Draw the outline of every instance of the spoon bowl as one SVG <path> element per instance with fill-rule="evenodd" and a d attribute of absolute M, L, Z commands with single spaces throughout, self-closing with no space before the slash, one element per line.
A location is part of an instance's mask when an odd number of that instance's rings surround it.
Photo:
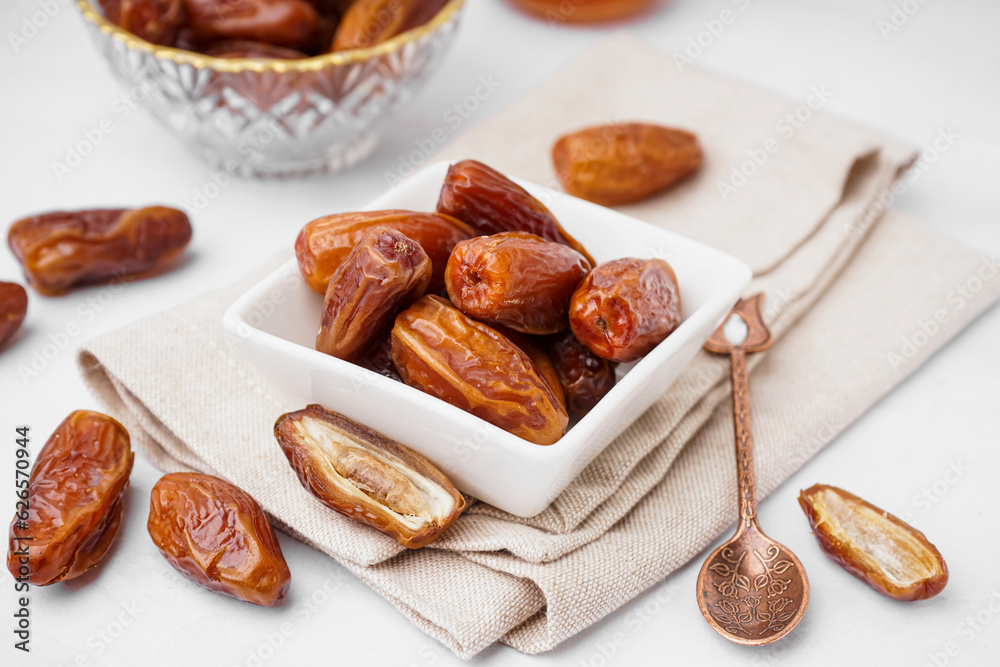
<path fill-rule="evenodd" d="M 736 535 L 710 554 L 699 574 L 697 583 L 699 608 L 711 626 L 732 641 L 746 645 L 760 645 L 776 641 L 792 630 L 802 617 L 806 609 L 809 595 L 808 579 L 798 558 L 784 546 L 766 536 L 753 519 L 748 529 L 741 528 Z"/>

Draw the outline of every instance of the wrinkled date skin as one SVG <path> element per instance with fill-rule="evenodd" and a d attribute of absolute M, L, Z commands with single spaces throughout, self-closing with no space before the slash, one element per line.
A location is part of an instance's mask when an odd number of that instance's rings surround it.
<path fill-rule="evenodd" d="M 425 546 L 439 537 L 465 509 L 465 500 L 446 476 L 427 459 L 405 446 L 343 416 L 317 405 L 311 405 L 304 409 L 283 415 L 276 422 L 274 435 L 304 487 L 326 506 L 352 519 L 373 527 L 392 537 L 405 547 L 413 549 Z"/>
<path fill-rule="evenodd" d="M 437 205 L 438 212 L 450 215 L 467 223 L 481 235 L 491 235 L 503 232 L 528 232 L 546 240 L 567 245 L 582 254 L 593 265 L 597 264 L 582 245 L 565 232 L 551 212 L 539 201 L 525 190 L 502 174 L 482 163 L 472 160 L 463 160 L 450 166 Z"/>
<path fill-rule="evenodd" d="M 316 350 L 352 362 L 376 341 L 388 335 L 397 313 L 422 297 L 431 278 L 431 261 L 419 245 L 399 232 L 383 227 L 376 227 L 368 233 L 350 254 L 332 278 L 326 294 L 320 330 L 316 340 Z"/>
<path fill-rule="evenodd" d="M 445 269 L 452 250 L 458 242 L 472 237 L 476 234 L 468 225 L 449 216 L 400 210 L 354 212 L 325 216 L 307 223 L 300 232 L 295 242 L 295 251 L 301 273 L 311 289 L 325 295 L 332 276 L 361 239 L 375 227 L 386 227 L 401 233 L 420 245 L 432 262 L 433 273 L 427 292 L 436 294 L 443 291 Z"/>
<path fill-rule="evenodd" d="M 304 53 L 291 49 L 266 43 L 246 40 L 228 40 L 213 44 L 202 51 L 206 55 L 222 58 L 282 59 L 287 60 L 301 59 L 309 57 Z"/>
<path fill-rule="evenodd" d="M 557 394 L 541 376 L 529 356 L 496 330 L 463 314 L 444 299 L 429 295 L 398 315 L 392 333 L 391 353 L 395 365 L 405 383 L 447 402 L 530 442 L 541 445 L 551 445 L 562 437 L 568 425 L 568 415 Z"/>
<path fill-rule="evenodd" d="M 557 176 L 569 194 L 606 206 L 622 205 L 639 201 L 666 189 L 681 179 L 697 171 L 702 163 L 702 150 L 696 136 L 687 131 L 649 124 L 624 123 L 587 128 L 561 137 L 553 147 L 552 156 Z"/>
<path fill-rule="evenodd" d="M 446 267 L 445 280 L 448 295 L 455 306 L 471 317 L 527 334 L 548 334 L 564 330 L 569 326 L 568 315 L 569 302 L 573 292 L 592 267 L 585 257 L 566 245 L 547 241 L 535 235 L 522 232 L 508 232 L 464 241 L 456 245 Z"/>
<path fill-rule="evenodd" d="M 928 541 L 923 533 L 896 517 L 841 489 L 825 485 L 816 485 L 800 492 L 799 503 L 809 521 L 821 549 L 846 570 L 884 595 L 901 601 L 913 601 L 931 598 L 943 590 L 949 579 L 948 569 L 939 551 Z"/>
<path fill-rule="evenodd" d="M 28 303 L 27 293 L 21 285 L 14 283 L 0 282 L 0 349 L 15 334 L 22 324 L 26 316 Z"/>
<path fill-rule="evenodd" d="M 290 585 L 291 575 L 274 532 L 262 509 L 252 496 L 230 483 L 217 477 L 196 473 L 171 473 L 162 477 L 152 488 L 147 528 L 150 536 L 162 554 L 173 567 L 201 586 L 254 604 L 268 607 L 278 605 L 285 596 Z"/>
<path fill-rule="evenodd" d="M 198 38 L 205 40 L 250 40 L 305 51 L 315 48 L 320 37 L 321 21 L 316 9 L 304 0 L 182 0 L 187 17 L 186 27 Z"/>
<path fill-rule="evenodd" d="M 581 283 L 572 297 L 570 308 L 570 322 L 572 331 L 581 342 L 597 356 L 619 362 L 631 362 L 645 355 L 677 328 L 681 318 L 681 298 L 675 274 L 669 264 L 659 259 L 646 260 L 626 258 L 611 261 L 597 267 Z"/>
<path fill-rule="evenodd" d="M 64 420 L 39 452 L 31 473 L 26 500 L 17 502 L 17 509 L 9 531 L 8 569 L 16 579 L 40 586 L 75 578 L 97 565 L 115 538 L 121 521 L 123 496 L 128 485 L 134 457 L 127 431 L 117 422 L 106 415 L 89 411 L 75 411 Z M 16 555 L 26 550 L 27 557 Z"/>
<path fill-rule="evenodd" d="M 8 233 L 8 245 L 22 266 L 29 285 L 39 293 L 48 296 L 62 295 L 74 287 L 108 282 L 128 277 L 156 273 L 166 268 L 180 255 L 191 239 L 192 231 L 188 217 L 180 210 L 163 207 L 148 207 L 135 209 L 92 210 L 73 212 L 56 212 L 24 218 L 14 223 Z"/>
<path fill-rule="evenodd" d="M 509 340 L 517 347 L 528 356 L 539 375 L 552 390 L 562 407 L 566 409 L 566 400 L 560 379 L 552 360 L 540 343 L 544 338 L 524 334 L 499 325 L 494 327 L 496 331 Z"/>
<path fill-rule="evenodd" d="M 330 51 L 340 51 L 370 47 L 388 40 L 411 29 L 427 23 L 447 4 L 448 0 L 358 0 L 349 6 L 337 28 Z"/>
<path fill-rule="evenodd" d="M 566 331 L 546 338 L 544 348 L 548 354 L 564 393 L 568 410 L 571 415 L 581 417 L 588 413 L 616 384 L 616 363 L 598 356 L 593 353 L 576 338 L 572 331 Z"/>
<path fill-rule="evenodd" d="M 140 38 L 157 45 L 172 46 L 175 42 L 178 31 L 184 22 L 183 0 L 100 0 L 100 4 L 106 18 L 112 22 Z"/>

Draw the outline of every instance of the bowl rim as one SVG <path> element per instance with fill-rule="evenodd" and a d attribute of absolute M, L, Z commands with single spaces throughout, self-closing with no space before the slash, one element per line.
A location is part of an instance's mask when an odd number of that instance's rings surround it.
<path fill-rule="evenodd" d="M 246 58 L 221 58 L 181 49 L 153 44 L 139 37 L 108 20 L 96 7 L 97 0 L 75 0 L 84 20 L 92 24 L 100 31 L 124 43 L 128 48 L 149 53 L 158 59 L 168 60 L 178 65 L 191 65 L 198 68 L 233 73 L 250 71 L 257 72 L 312 72 L 326 68 L 368 61 L 382 55 L 393 53 L 435 31 L 456 16 L 465 4 L 465 0 L 451 0 L 428 22 L 381 43 L 365 48 L 324 54 L 297 60 Z"/>

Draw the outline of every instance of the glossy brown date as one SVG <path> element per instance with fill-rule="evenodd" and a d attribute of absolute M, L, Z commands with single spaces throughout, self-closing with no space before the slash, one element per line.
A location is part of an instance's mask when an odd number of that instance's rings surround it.
<path fill-rule="evenodd" d="M 22 324 L 26 316 L 28 303 L 27 293 L 23 287 L 16 283 L 0 282 L 0 349 L 16 332 Z"/>
<path fill-rule="evenodd" d="M 507 232 L 460 242 L 455 247 L 446 267 L 445 282 L 450 301 L 460 310 L 473 318 L 529 334 L 547 334 L 567 329 L 569 303 L 574 290 L 591 268 L 591 264 L 583 255 L 563 244 L 546 241 L 540 237 L 525 232 Z"/>
<path fill-rule="evenodd" d="M 439 537 L 465 509 L 465 500 L 446 476 L 427 459 L 405 446 L 343 416 L 317 405 L 311 405 L 304 409 L 283 415 L 275 425 L 275 436 L 303 486 L 325 505 L 350 518 L 378 529 L 411 549 L 423 547 Z"/>
<path fill-rule="evenodd" d="M 588 413 L 616 384 L 616 363 L 596 355 L 580 342 L 572 331 L 568 330 L 545 338 L 544 348 L 548 354 L 564 393 L 568 410 L 571 415 L 581 417 Z"/>
<path fill-rule="evenodd" d="M 940 593 L 948 582 L 948 569 L 939 551 L 928 541 L 923 533 L 893 515 L 842 489 L 825 485 L 815 485 L 799 493 L 799 503 L 809 521 L 821 549 L 846 570 L 884 595 L 898 600 L 912 601 L 930 598 Z"/>
<path fill-rule="evenodd" d="M 276 536 L 262 509 L 252 496 L 230 483 L 217 477 L 196 473 L 171 473 L 160 478 L 151 491 L 147 530 L 155 545 L 173 567 L 203 587 L 261 606 L 275 606 L 282 601 L 290 585 L 291 576 Z"/>
<path fill-rule="evenodd" d="M 348 7 L 337 28 L 330 51 L 340 51 L 370 47 L 388 40 L 411 29 L 427 23 L 447 4 L 448 0 L 357 0 Z"/>
<path fill-rule="evenodd" d="M 597 265 L 586 249 L 566 232 L 553 215 L 543 204 L 521 187 L 494 169 L 474 160 L 463 160 L 450 166 L 437 205 L 438 212 L 450 215 L 467 223 L 481 235 L 489 235 L 505 232 L 527 232 L 547 240 L 567 245 L 582 254 L 593 265 Z"/>
<path fill-rule="evenodd" d="M 385 210 L 336 214 L 315 219 L 304 226 L 296 239 L 295 251 L 301 273 L 311 289 L 321 294 L 325 294 L 332 276 L 360 240 L 374 227 L 387 227 L 403 234 L 420 245 L 431 259 L 433 271 L 428 293 L 440 293 L 444 288 L 444 271 L 452 250 L 458 242 L 472 237 L 476 234 L 468 225 L 449 216 L 400 210 Z"/>
<path fill-rule="evenodd" d="M 569 194 L 606 206 L 622 205 L 642 200 L 667 188 L 700 168 L 702 161 L 702 150 L 696 136 L 687 131 L 650 124 L 634 123 L 621 123 L 587 128 L 561 137 L 553 147 L 552 156 L 557 176 Z"/>
<path fill-rule="evenodd" d="M 9 531 L 8 569 L 16 579 L 40 586 L 75 578 L 97 565 L 115 538 L 121 521 L 123 496 L 127 487 L 134 457 L 127 431 L 116 421 L 105 415 L 90 411 L 74 411 L 62 422 L 39 452 L 32 470 L 25 500 L 17 502 L 17 509 Z"/>
<path fill-rule="evenodd" d="M 552 360 L 547 352 L 542 346 L 541 342 L 545 338 L 521 333 L 502 326 L 494 326 L 495 330 L 511 342 L 528 356 L 538 374 L 552 390 L 561 406 L 566 409 L 566 399 L 560 379 Z"/>
<path fill-rule="evenodd" d="M 183 0 L 98 0 L 107 19 L 140 38 L 154 44 L 166 46 L 174 45 L 179 29 L 184 24 Z"/>
<path fill-rule="evenodd" d="M 250 40 L 305 51 L 317 47 L 322 24 L 315 8 L 304 0 L 182 0 L 187 18 L 186 27 L 198 38 L 204 40 Z"/>
<path fill-rule="evenodd" d="M 352 362 L 376 341 L 385 337 L 391 329 L 396 315 L 423 295 L 431 277 L 431 261 L 419 245 L 399 232 L 383 227 L 375 227 L 359 242 L 333 276 L 325 296 L 322 320 L 316 343 L 316 350 Z"/>
<path fill-rule="evenodd" d="M 569 316 L 572 330 L 581 343 L 600 357 L 620 362 L 631 362 L 645 355 L 677 328 L 681 317 L 681 298 L 675 274 L 669 264 L 659 259 L 646 260 L 627 258 L 610 261 L 597 267 L 581 283 L 572 297 Z"/>
<path fill-rule="evenodd" d="M 539 373 L 528 355 L 496 330 L 465 315 L 442 298 L 428 295 L 398 315 L 393 329 L 391 352 L 394 363 L 404 382 L 535 444 L 548 445 L 558 441 L 568 425 L 568 415 L 557 395 Z"/>
<path fill-rule="evenodd" d="M 159 272 L 169 266 L 190 242 L 192 231 L 188 217 L 180 210 L 163 207 L 148 207 L 135 209 L 92 210 L 73 212 L 56 212 L 24 218 L 14 223 L 8 233 L 8 245 L 22 266 L 29 285 L 39 293 L 48 296 L 62 295 L 74 287 L 102 283 Z"/>
<path fill-rule="evenodd" d="M 213 57 L 226 58 L 244 58 L 293 60 L 307 58 L 306 54 L 299 51 L 266 43 L 246 40 L 229 40 L 214 43 L 201 51 L 205 54 Z"/>

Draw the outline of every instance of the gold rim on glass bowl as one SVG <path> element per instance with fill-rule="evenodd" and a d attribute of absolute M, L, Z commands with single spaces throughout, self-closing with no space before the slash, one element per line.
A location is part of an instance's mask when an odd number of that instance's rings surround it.
<path fill-rule="evenodd" d="M 365 61 L 377 56 L 394 52 L 432 32 L 445 23 L 461 8 L 466 0 L 451 0 L 427 23 L 412 29 L 386 41 L 368 48 L 329 53 L 298 60 L 259 59 L 251 58 L 221 58 L 166 46 L 155 45 L 140 38 L 108 20 L 94 7 L 95 0 L 75 0 L 84 19 L 96 25 L 99 30 L 124 43 L 127 47 L 148 52 L 158 58 L 170 60 L 175 63 L 226 72 L 240 72 L 247 71 L 304 72 L 320 70 L 326 67 Z"/>

